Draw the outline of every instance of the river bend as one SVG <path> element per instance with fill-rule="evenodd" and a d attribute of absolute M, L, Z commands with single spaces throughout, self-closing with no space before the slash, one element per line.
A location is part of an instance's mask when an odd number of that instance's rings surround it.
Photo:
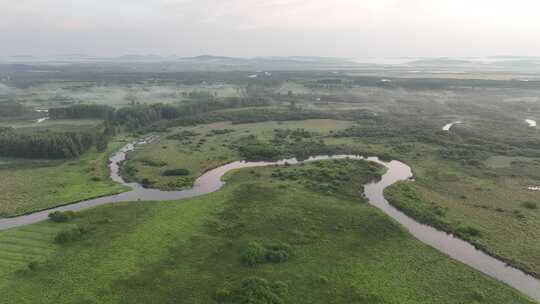
<path fill-rule="evenodd" d="M 415 237 L 422 242 L 451 257 L 483 273 L 520 291 L 540 303 L 540 281 L 475 248 L 470 244 L 454 236 L 418 222 L 390 205 L 383 194 L 385 188 L 397 182 L 410 180 L 413 175 L 410 167 L 403 163 L 398 161 L 383 162 L 376 157 L 371 157 L 366 160 L 375 162 L 385 166 L 387 170 L 379 181 L 370 183 L 364 186 L 364 194 L 370 203 L 401 224 Z M 219 190 L 224 184 L 221 178 L 229 171 L 236 169 L 300 163 L 297 159 L 288 159 L 275 162 L 256 162 L 236 161 L 211 170 L 205 173 L 198 178 L 191 189 L 176 191 L 165 191 L 154 189 L 147 189 L 136 183 L 129 183 L 124 180 L 119 173 L 121 164 L 126 158 L 127 153 L 135 148 L 134 144 L 128 144 L 110 158 L 109 166 L 112 180 L 129 187 L 130 191 L 114 195 L 89 200 L 17 217 L 0 219 L 0 230 L 26 225 L 46 220 L 50 212 L 57 211 L 78 211 L 97 206 L 116 202 L 139 201 L 161 201 L 176 200 L 204 195 Z M 366 159 L 358 155 L 336 155 L 332 156 L 315 156 L 303 161 L 308 162 L 345 158 L 356 159 Z"/>

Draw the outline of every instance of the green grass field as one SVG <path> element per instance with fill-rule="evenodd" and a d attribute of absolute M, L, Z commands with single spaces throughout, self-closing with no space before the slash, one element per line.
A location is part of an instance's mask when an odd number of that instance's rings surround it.
<path fill-rule="evenodd" d="M 0 263 L 10 266 L 0 268 L 0 290 L 3 303 L 255 303 L 249 288 L 241 284 L 248 278 L 256 277 L 270 282 L 251 288 L 267 288 L 274 300 L 265 303 L 532 303 L 514 291 L 443 255 L 414 239 L 397 224 L 358 197 L 347 195 L 327 195 L 313 187 L 325 182 L 317 177 L 334 174 L 355 176 L 354 181 L 338 183 L 338 187 L 359 188 L 376 171 L 367 163 L 361 162 L 351 165 L 338 163 L 332 166 L 314 164 L 281 168 L 278 176 L 276 168 L 245 169 L 227 176 L 228 183 L 224 189 L 206 196 L 175 202 L 150 203 L 138 202 L 103 206 L 80 213 L 72 222 L 62 224 L 47 222 L 0 232 Z M 246 251 L 254 242 L 261 244 L 281 244 L 287 248 L 287 259 L 280 259 L 280 263 L 261 260 L 254 267 L 243 264 Z M 78 240 L 63 244 L 53 243 L 56 233 L 76 226 L 85 227 L 87 232 Z"/>
<path fill-rule="evenodd" d="M 80 158 L 66 161 L 34 161 L 14 159 L 0 159 L 0 216 L 12 216 L 49 208 L 60 205 L 95 197 L 117 193 L 127 190 L 122 186 L 111 181 L 107 164 L 108 157 L 127 142 L 122 139 L 110 143 L 106 151 L 99 153 L 95 151 L 88 152 Z"/>

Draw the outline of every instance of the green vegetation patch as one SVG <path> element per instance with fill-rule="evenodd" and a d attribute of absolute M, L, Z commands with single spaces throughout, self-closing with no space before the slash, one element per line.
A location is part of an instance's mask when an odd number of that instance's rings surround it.
<path fill-rule="evenodd" d="M 345 159 L 337 160 L 319 161 L 306 163 L 294 166 L 275 167 L 272 171 L 271 177 L 290 183 L 298 183 L 303 185 L 312 190 L 323 193 L 328 195 L 358 197 L 363 191 L 363 185 L 369 180 L 376 180 L 384 171 L 383 167 L 375 163 L 359 160 Z"/>
<path fill-rule="evenodd" d="M 73 228 L 66 230 L 61 231 L 57 233 L 54 239 L 55 242 L 59 244 L 64 244 L 77 241 L 82 239 L 83 236 L 89 232 L 88 228 L 84 227 L 75 227 L 77 228 Z"/>
<path fill-rule="evenodd" d="M 163 171 L 162 175 L 165 176 L 185 176 L 190 175 L 190 171 L 187 169 L 181 168 L 177 168 L 179 169 L 168 169 Z"/>
<path fill-rule="evenodd" d="M 282 263 L 287 261 L 290 257 L 292 253 L 292 249 L 290 245 L 283 243 L 278 242 L 270 243 L 261 243 L 257 241 L 253 241 L 248 243 L 242 251 L 241 256 L 241 260 L 242 264 L 252 267 L 262 263 Z"/>
<path fill-rule="evenodd" d="M 63 212 L 59 211 L 55 211 L 51 213 L 48 216 L 51 221 L 60 223 L 67 222 L 73 219 L 76 215 L 76 213 L 72 211 L 67 211 Z"/>
<path fill-rule="evenodd" d="M 445 218 L 446 210 L 435 203 L 424 200 L 409 182 L 402 182 L 384 190 L 385 198 L 394 206 L 398 209 L 413 217 L 422 223 L 447 231 L 452 231 L 450 225 Z"/>
<path fill-rule="evenodd" d="M 350 303 L 358 302 L 383 303 L 531 303 L 513 290 L 466 267 L 414 239 L 394 222 L 368 204 L 361 204 L 358 199 L 323 195 L 294 182 L 284 192 L 281 187 L 285 183 L 271 176 L 273 168 L 259 168 L 254 174 L 246 169 L 227 176 L 227 186 L 219 192 L 175 203 L 151 203 L 137 202 L 98 207 L 81 213 L 69 223 L 46 222 L 0 233 L 0 264 L 7 255 L 6 245 L 13 234 L 35 226 L 44 229 L 52 225 L 56 232 L 92 225 L 92 231 L 63 245 L 55 245 L 51 234 L 36 236 L 35 240 L 44 239 L 41 244 L 53 244 L 53 252 L 42 259 L 31 270 L 19 271 L 0 269 L 0 289 L 5 299 L 17 303 L 186 303 Z M 263 248 L 265 260 L 269 253 L 293 252 L 293 257 L 279 263 L 265 262 L 247 268 L 242 262 L 242 253 L 253 241 Z M 35 243 L 31 242 L 26 249 L 31 250 Z"/>
<path fill-rule="evenodd" d="M 139 182 L 148 186 L 165 190 L 174 190 L 191 187 L 194 180 L 205 172 L 226 163 L 244 158 L 251 159 L 275 159 L 296 156 L 300 158 L 314 154 L 330 154 L 339 150 L 335 147 L 330 147 L 322 142 L 336 130 L 341 130 L 352 124 L 350 122 L 333 120 L 307 120 L 304 121 L 270 122 L 250 124 L 217 123 L 192 127 L 173 128 L 167 133 L 163 134 L 160 139 L 142 147 L 129 156 L 129 160 L 122 167 L 123 175 L 127 180 Z M 164 176 L 163 171 L 179 168 L 190 170 L 190 174 L 183 176 Z M 347 151 L 345 148 L 339 147 L 340 152 Z"/>
<path fill-rule="evenodd" d="M 232 148 L 237 149 L 242 156 L 249 160 L 273 160 L 294 157 L 302 159 L 310 156 L 323 155 L 329 155 L 341 153 L 345 153 L 348 151 L 342 147 L 330 146 L 326 145 L 324 141 L 324 136 L 313 132 L 309 132 L 304 129 L 274 129 L 272 139 L 267 141 L 262 140 L 253 134 L 242 138 L 232 144 Z"/>
<path fill-rule="evenodd" d="M 217 290 L 215 298 L 218 303 L 228 303 L 251 304 L 280 304 L 285 303 L 284 298 L 287 294 L 288 288 L 287 284 L 281 281 L 271 282 L 261 278 L 255 277 L 251 277 L 243 280 L 240 284 L 240 286 L 231 291 L 230 289 L 224 288 Z"/>
<path fill-rule="evenodd" d="M 76 159 L 65 161 L 39 161 L 31 162 L 8 159 L 11 164 L 0 170 L 0 216 L 12 216 L 45 209 L 86 199 L 118 193 L 126 190 L 126 188 L 110 180 L 110 174 L 107 162 L 110 155 L 127 142 L 121 141 L 113 141 L 104 152 L 100 152 L 93 150 Z"/>

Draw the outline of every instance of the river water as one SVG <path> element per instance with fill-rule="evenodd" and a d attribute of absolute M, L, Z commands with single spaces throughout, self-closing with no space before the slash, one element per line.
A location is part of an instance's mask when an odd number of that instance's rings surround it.
<path fill-rule="evenodd" d="M 421 224 L 390 205 L 384 197 L 383 192 L 385 188 L 399 181 L 408 180 L 412 175 L 410 167 L 405 164 L 398 161 L 393 161 L 386 163 L 374 160 L 388 168 L 381 181 L 365 185 L 364 193 L 366 197 L 372 205 L 378 208 L 401 224 L 416 238 L 422 242 L 455 259 L 477 270 L 518 290 L 540 303 L 540 281 L 518 269 L 509 266 L 505 263 L 475 248 L 469 243 L 444 232 L 427 225 Z"/>
<path fill-rule="evenodd" d="M 450 130 L 453 126 L 457 124 L 461 124 L 463 122 L 459 121 L 454 121 L 456 122 L 449 123 L 443 126 L 442 129 L 444 131 L 450 131 Z"/>
<path fill-rule="evenodd" d="M 385 188 L 399 181 L 409 181 L 413 175 L 410 167 L 403 163 L 398 161 L 383 162 L 376 157 L 371 157 L 366 159 L 381 164 L 388 169 L 379 181 L 367 184 L 364 188 L 364 194 L 371 204 L 378 208 L 405 227 L 412 235 L 422 242 L 451 257 L 477 270 L 518 290 L 540 303 L 540 280 L 533 277 L 515 268 L 508 266 L 503 262 L 476 249 L 470 244 L 451 235 L 426 225 L 421 224 L 390 205 L 384 197 L 383 192 Z M 92 207 L 116 202 L 137 201 L 159 201 L 176 200 L 199 196 L 219 190 L 225 183 L 220 179 L 228 172 L 235 169 L 259 167 L 273 165 L 296 164 L 301 162 L 293 158 L 274 162 L 254 162 L 238 161 L 227 164 L 206 172 L 195 181 L 193 188 L 180 191 L 163 191 L 155 189 L 146 189 L 136 183 L 127 183 L 120 175 L 120 165 L 126 158 L 127 153 L 135 148 L 135 144 L 128 144 L 110 158 L 110 165 L 111 177 L 114 181 L 129 187 L 130 191 L 115 195 L 93 199 L 17 217 L 0 219 L 0 230 L 12 228 L 42 221 L 48 219 L 48 214 L 54 211 L 78 211 Z M 344 158 L 357 159 L 365 159 L 364 157 L 353 155 L 335 155 L 333 156 L 314 156 L 302 162 L 309 162 Z"/>
<path fill-rule="evenodd" d="M 537 125 L 537 121 L 532 119 L 526 119 L 525 121 L 529 126 L 530 127 L 536 127 Z"/>

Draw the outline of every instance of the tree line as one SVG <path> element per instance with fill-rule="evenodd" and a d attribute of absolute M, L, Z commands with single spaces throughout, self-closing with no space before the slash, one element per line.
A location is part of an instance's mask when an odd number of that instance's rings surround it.
<path fill-rule="evenodd" d="M 43 131 L 24 132 L 11 128 L 0 128 L 0 156 L 11 157 L 53 159 L 64 159 L 78 157 L 93 147 L 99 150 L 105 150 L 110 137 L 114 135 L 118 127 L 133 131 L 153 124 L 158 121 L 180 119 L 224 108 L 245 106 L 251 103 L 246 99 L 227 99 L 222 101 L 212 100 L 193 102 L 188 102 L 178 105 L 154 104 L 150 105 L 138 104 L 118 109 L 103 105 L 75 105 L 67 107 L 49 109 L 49 114 L 52 119 L 75 119 L 88 118 L 103 119 L 104 123 L 98 127 L 90 130 L 64 131 L 53 131 L 49 130 Z M 257 99 L 253 104 L 261 104 L 261 100 Z"/>
<path fill-rule="evenodd" d="M 122 126 L 129 130 L 135 130 L 144 127 L 161 120 L 170 120 L 189 117 L 218 110 L 230 108 L 237 108 L 253 106 L 265 106 L 269 104 L 269 100 L 259 97 L 254 98 L 225 98 L 222 100 L 211 98 L 205 100 L 187 101 L 180 104 L 172 105 L 159 103 L 150 105 L 146 104 L 135 104 L 118 109 L 109 106 L 99 105 L 74 105 L 69 107 L 55 108 L 48 109 L 51 119 L 69 119 L 92 118 L 101 119 L 105 120 L 106 124 L 117 126 Z"/>
<path fill-rule="evenodd" d="M 15 101 L 11 100 L 0 100 L 0 117 L 19 117 L 25 115 L 30 114 L 32 111 L 23 105 Z"/>
<path fill-rule="evenodd" d="M 94 146 L 99 150 L 104 150 L 107 146 L 108 139 L 115 133 L 117 128 L 123 128 L 130 131 L 137 130 L 163 120 L 182 120 L 204 114 L 221 109 L 242 107 L 267 105 L 268 101 L 261 98 L 228 98 L 221 100 L 213 99 L 193 101 L 175 105 L 161 104 L 136 104 L 118 109 L 103 105 L 75 105 L 67 107 L 49 109 L 49 114 L 52 119 L 76 119 L 87 118 L 104 119 L 104 124 L 91 130 L 77 131 L 48 131 L 21 132 L 11 128 L 0 129 L 0 156 L 11 157 L 54 159 L 61 159 L 78 157 Z"/>
<path fill-rule="evenodd" d="M 63 132 L 49 131 L 44 131 L 28 133 L 23 133 L 14 129 L 6 128 L 0 129 L 0 156 L 9 157 L 31 158 L 54 159 L 62 159 L 78 157 L 95 145 L 99 150 L 104 150 L 107 146 L 107 138 L 99 129 L 80 131 Z"/>
<path fill-rule="evenodd" d="M 87 118 L 106 119 L 112 115 L 116 110 L 112 107 L 104 105 L 88 104 L 82 104 L 80 105 L 75 105 L 67 107 L 63 107 L 53 108 L 49 109 L 49 115 L 51 119 L 76 119 Z"/>

